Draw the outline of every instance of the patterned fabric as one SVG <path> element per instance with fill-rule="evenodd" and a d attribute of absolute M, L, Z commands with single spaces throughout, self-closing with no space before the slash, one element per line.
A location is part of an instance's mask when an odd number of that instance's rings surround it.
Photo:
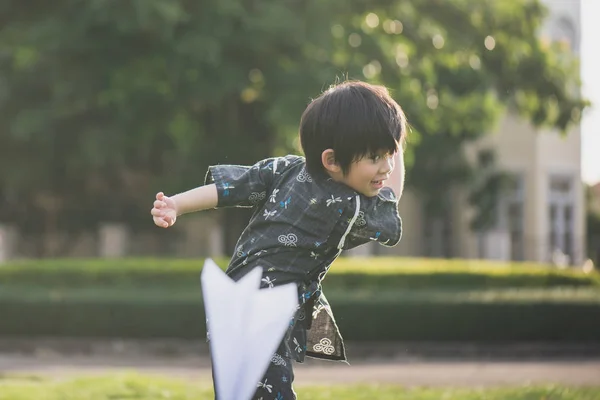
<path fill-rule="evenodd" d="M 226 165 L 210 166 L 204 184 L 215 183 L 218 191 L 218 207 L 253 207 L 254 211 L 248 224 L 239 239 L 226 273 L 236 281 L 256 266 L 263 267 L 262 289 L 293 282 L 298 286 L 300 305 L 277 353 L 300 362 L 307 356 L 332 360 L 346 360 L 344 344 L 331 309 L 321 289 L 321 283 L 333 262 L 341 252 L 374 240 L 386 246 L 393 246 L 400 241 L 402 227 L 397 208 L 397 200 L 390 188 L 383 188 L 377 197 L 367 197 L 325 175 L 313 176 L 307 173 L 303 157 L 290 155 L 283 157 L 265 159 L 252 166 Z"/>
<path fill-rule="evenodd" d="M 274 353 L 268 368 L 264 376 L 257 384 L 257 389 L 251 400 L 296 400 L 296 394 L 293 389 L 294 374 L 293 372 L 292 359 L 285 357 L 278 353 Z"/>
<path fill-rule="evenodd" d="M 274 353 L 268 367 L 264 375 L 257 384 L 256 392 L 250 400 L 296 400 L 297 398 L 293 388 L 294 375 L 293 370 L 292 359 L 285 357 L 278 353 Z M 216 383 L 213 374 L 213 389 L 216 394 Z M 219 400 L 218 396 L 215 395 L 215 400 Z"/>

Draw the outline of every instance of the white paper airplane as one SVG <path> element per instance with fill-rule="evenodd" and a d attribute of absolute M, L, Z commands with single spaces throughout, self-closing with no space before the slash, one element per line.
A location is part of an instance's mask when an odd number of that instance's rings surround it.
<path fill-rule="evenodd" d="M 283 337 L 298 306 L 298 294 L 296 285 L 289 284 L 261 290 L 260 285 L 262 274 L 261 268 L 255 268 L 237 282 L 228 277 L 211 259 L 206 259 L 201 275 L 201 283 L 210 340 L 210 346 L 216 395 L 219 400 L 246 400 L 251 398 L 257 389 L 257 385 L 267 369 L 272 357 Z"/>

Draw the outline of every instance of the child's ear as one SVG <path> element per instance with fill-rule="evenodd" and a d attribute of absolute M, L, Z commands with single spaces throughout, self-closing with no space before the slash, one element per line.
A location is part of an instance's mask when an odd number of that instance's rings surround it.
<path fill-rule="evenodd" d="M 341 169 L 339 165 L 336 161 L 335 156 L 333 149 L 327 149 L 322 152 L 321 158 L 322 156 L 322 163 L 325 169 L 330 172 L 334 173 L 338 173 L 342 170 Z"/>

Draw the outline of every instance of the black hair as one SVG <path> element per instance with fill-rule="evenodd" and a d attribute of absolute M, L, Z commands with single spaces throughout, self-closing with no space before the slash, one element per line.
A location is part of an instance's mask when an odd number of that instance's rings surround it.
<path fill-rule="evenodd" d="M 312 174 L 324 173 L 321 156 L 326 149 L 333 149 L 336 162 L 341 168 L 343 173 L 347 174 L 352 163 L 370 155 L 383 151 L 391 154 L 399 150 L 406 138 L 406 120 L 402 109 L 391 97 L 386 87 L 356 81 L 347 81 L 331 87 L 308 105 L 301 118 L 299 133 L 301 146 L 304 153 L 308 172 Z"/>

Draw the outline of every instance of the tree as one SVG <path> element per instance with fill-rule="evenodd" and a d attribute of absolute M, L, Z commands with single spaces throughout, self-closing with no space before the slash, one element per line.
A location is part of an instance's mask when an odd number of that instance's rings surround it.
<path fill-rule="evenodd" d="M 0 4 L 0 137 L 2 141 L 0 187 L 3 195 L 0 218 L 36 232 L 41 219 L 47 232 L 66 229 L 75 233 L 106 220 L 126 221 L 139 229 L 151 228 L 145 205 L 157 189 L 175 192 L 201 183 L 206 165 L 218 162 L 249 163 L 272 154 L 297 150 L 295 137 L 300 114 L 309 100 L 337 78 L 357 78 L 387 85 L 406 112 L 413 129 L 406 156 L 410 166 L 409 185 L 416 189 L 431 212 L 440 212 L 445 192 L 475 176 L 472 167 L 464 157 L 462 145 L 487 133 L 505 107 L 510 107 L 536 123 L 564 129 L 577 120 L 586 103 L 579 96 L 573 60 L 562 51 L 545 46 L 535 37 L 546 13 L 538 1 L 423 0 L 418 2 L 346 0 L 319 1 L 275 0 L 215 0 L 204 2 L 150 0 L 129 2 L 114 0 L 62 0 L 24 3 L 13 0 Z"/>
<path fill-rule="evenodd" d="M 358 76 L 361 66 L 365 75 L 394 89 L 396 97 L 406 110 L 413 129 L 408 184 L 418 192 L 426 210 L 433 214 L 442 214 L 451 189 L 459 185 L 474 181 L 477 185 L 471 199 L 480 211 L 473 222 L 473 228 L 484 229 L 493 223 L 493 200 L 511 180 L 500 171 L 492 171 L 478 180 L 477 171 L 464 157 L 464 144 L 477 140 L 488 133 L 506 109 L 519 114 L 538 126 L 550 126 L 565 132 L 571 124 L 577 123 L 587 102 L 580 97 L 577 60 L 565 49 L 557 45 L 544 43 L 537 35 L 548 11 L 537 1 L 511 1 L 426 0 L 417 2 L 376 2 L 357 13 L 354 8 L 337 26 L 347 35 L 340 35 L 336 48 L 340 68 L 349 68 Z M 359 43 L 358 52 L 354 46 Z"/>
<path fill-rule="evenodd" d="M 595 186 L 585 186 L 586 202 L 586 239 L 588 255 L 594 261 L 596 265 L 600 265 L 600 184 L 596 184 Z"/>

